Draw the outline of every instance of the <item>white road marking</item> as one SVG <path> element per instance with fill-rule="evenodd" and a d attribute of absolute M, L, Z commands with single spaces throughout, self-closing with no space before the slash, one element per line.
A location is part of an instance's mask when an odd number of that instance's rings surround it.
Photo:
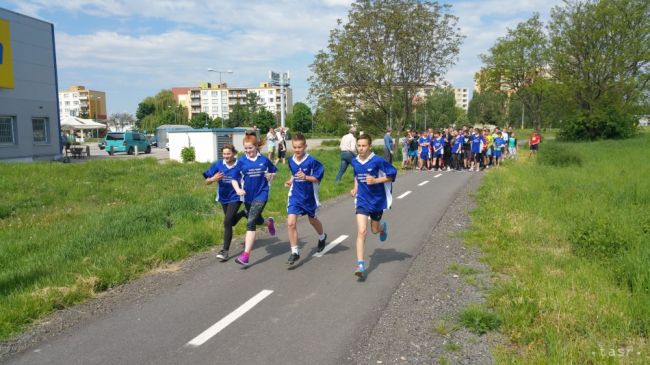
<path fill-rule="evenodd" d="M 422 186 L 430 182 L 427 180 L 424 181 L 419 184 L 418 185 L 418 186 Z"/>
<path fill-rule="evenodd" d="M 413 191 L 407 191 L 401 195 L 397 197 L 397 199 L 401 199 L 405 197 L 411 193 Z"/>
<path fill-rule="evenodd" d="M 437 178 L 443 175 L 444 174 L 438 174 L 433 177 L 436 178 Z"/>
<path fill-rule="evenodd" d="M 185 345 L 189 347 L 196 347 L 200 346 L 224 329 L 259 303 L 274 292 L 271 290 L 263 290 L 243 304 L 238 308 L 210 327 Z"/>
<path fill-rule="evenodd" d="M 321 257 L 336 246 L 349 237 L 348 235 L 342 235 L 330 243 L 325 247 L 323 251 L 320 252 L 313 255 L 315 257 Z"/>

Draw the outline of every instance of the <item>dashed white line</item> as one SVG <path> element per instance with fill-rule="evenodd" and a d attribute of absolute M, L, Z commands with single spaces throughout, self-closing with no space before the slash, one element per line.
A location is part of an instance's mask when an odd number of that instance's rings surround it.
<path fill-rule="evenodd" d="M 321 257 L 336 246 L 349 237 L 348 235 L 342 235 L 330 243 L 320 252 L 313 255 L 315 257 Z"/>
<path fill-rule="evenodd" d="M 418 186 L 422 186 L 430 182 L 428 181 L 430 180 L 426 180 L 424 181 L 419 184 L 418 185 Z"/>
<path fill-rule="evenodd" d="M 406 192 L 397 197 L 397 199 L 401 199 L 409 195 L 412 191 L 406 191 Z"/>
<path fill-rule="evenodd" d="M 436 178 L 437 178 L 443 175 L 444 174 L 438 174 L 433 177 Z"/>
<path fill-rule="evenodd" d="M 196 347 L 200 346 L 206 342 L 251 309 L 271 294 L 274 292 L 271 290 L 263 290 L 243 304 L 238 308 L 210 327 L 185 345 L 189 347 Z"/>

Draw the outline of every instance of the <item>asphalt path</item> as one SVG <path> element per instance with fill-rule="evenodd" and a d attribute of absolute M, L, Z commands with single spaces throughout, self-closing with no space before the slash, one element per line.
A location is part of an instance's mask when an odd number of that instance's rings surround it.
<path fill-rule="evenodd" d="M 341 241 L 338 245 L 331 244 L 327 253 L 321 257 L 315 256 L 317 235 L 305 219 L 299 219 L 298 228 L 302 249 L 300 262 L 289 269 L 285 262 L 290 254 L 285 225 L 278 225 L 278 236 L 261 235 L 251 255 L 252 265 L 244 270 L 231 260 L 223 264 L 217 261 L 191 273 L 186 281 L 141 302 L 133 303 L 112 313 L 106 313 L 52 338 L 25 352 L 9 359 L 8 364 L 315 364 L 341 364 L 349 361 L 346 355 L 375 324 L 396 288 L 400 285 L 415 257 L 448 207 L 470 178 L 471 172 L 430 172 L 412 171 L 399 176 L 393 191 L 394 207 L 383 215 L 389 224 L 389 238 L 381 244 L 376 236 L 369 234 L 366 244 L 367 279 L 359 282 L 353 274 L 356 262 L 355 245 L 356 229 L 353 198 L 339 199 L 324 206 L 319 213 L 330 242 Z M 235 244 L 230 253 L 235 256 L 241 248 Z"/>

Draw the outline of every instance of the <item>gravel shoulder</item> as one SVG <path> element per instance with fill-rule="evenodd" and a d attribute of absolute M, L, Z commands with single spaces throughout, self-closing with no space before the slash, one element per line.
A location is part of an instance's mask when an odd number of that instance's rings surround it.
<path fill-rule="evenodd" d="M 476 174 L 458 195 L 435 228 L 431 237 L 423 246 L 402 283 L 396 290 L 375 326 L 361 338 L 342 362 L 354 364 L 493 364 L 494 360 L 489 349 L 501 340 L 497 334 L 491 333 L 481 336 L 475 335 L 461 326 L 457 319 L 459 313 L 470 303 L 483 303 L 490 284 L 490 272 L 488 267 L 480 261 L 481 253 L 476 249 L 464 247 L 461 233 L 470 226 L 469 212 L 476 206 L 471 195 L 479 188 L 482 174 Z M 472 269 L 458 271 L 459 267 Z"/>

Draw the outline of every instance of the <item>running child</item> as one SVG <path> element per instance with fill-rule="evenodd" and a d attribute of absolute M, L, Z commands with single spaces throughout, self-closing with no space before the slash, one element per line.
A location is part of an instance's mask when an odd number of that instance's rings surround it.
<path fill-rule="evenodd" d="M 529 140 L 530 151 L 529 154 L 529 158 L 533 156 L 537 156 L 538 149 L 541 138 L 538 132 L 536 130 L 531 136 Z"/>
<path fill-rule="evenodd" d="M 239 164 L 236 159 L 237 152 L 234 146 L 230 144 L 226 144 L 221 148 L 223 159 L 216 162 L 206 171 L 203 174 L 207 185 L 218 182 L 215 200 L 221 204 L 224 214 L 224 233 L 222 249 L 219 252 L 216 257 L 223 262 L 227 261 L 229 257 L 229 248 L 232 240 L 233 228 L 243 216 L 238 214 L 241 204 L 241 200 L 235 188 L 238 184 L 236 182 L 240 176 Z"/>
<path fill-rule="evenodd" d="M 250 256 L 256 236 L 256 225 L 266 225 L 270 234 L 275 236 L 275 227 L 273 218 L 271 217 L 266 220 L 261 216 L 269 197 L 269 183 L 274 177 L 277 170 L 276 166 L 266 157 L 260 154 L 259 150 L 260 144 L 255 134 L 251 134 L 247 133 L 243 141 L 245 155 L 239 158 L 241 180 L 243 183 L 243 190 L 237 193 L 243 193 L 244 202 L 248 218 L 244 252 L 235 259 L 235 263 L 245 266 L 249 265 Z M 235 190 L 240 190 L 238 185 Z"/>
<path fill-rule="evenodd" d="M 317 251 L 320 252 L 324 249 L 327 237 L 323 230 L 322 224 L 316 216 L 317 209 L 320 205 L 318 198 L 319 186 L 324 174 L 324 169 L 322 164 L 317 160 L 306 152 L 307 147 L 305 135 L 298 133 L 292 137 L 293 156 L 287 161 L 292 175 L 284 184 L 289 189 L 288 196 L 287 221 L 288 235 L 291 248 L 291 253 L 287 262 L 288 265 L 292 265 L 300 259 L 300 249 L 298 245 L 297 218 L 301 215 L 307 215 L 310 223 L 319 235 Z"/>
<path fill-rule="evenodd" d="M 508 158 L 515 159 L 516 161 L 517 157 L 517 140 L 515 136 L 515 133 L 511 131 L 509 134 L 508 145 L 508 152 L 509 150 Z"/>
<path fill-rule="evenodd" d="M 360 280 L 365 276 L 366 270 L 364 258 L 364 249 L 369 217 L 372 234 L 379 234 L 380 241 L 386 241 L 388 234 L 388 227 L 386 222 L 381 220 L 383 211 L 390 208 L 392 200 L 392 184 L 395 180 L 397 171 L 394 167 L 382 158 L 371 152 L 372 141 L 370 135 L 362 134 L 357 141 L 358 156 L 352 161 L 355 176 L 354 187 L 350 193 L 355 199 L 357 230 L 356 246 L 357 258 L 357 267 L 354 273 Z"/>

